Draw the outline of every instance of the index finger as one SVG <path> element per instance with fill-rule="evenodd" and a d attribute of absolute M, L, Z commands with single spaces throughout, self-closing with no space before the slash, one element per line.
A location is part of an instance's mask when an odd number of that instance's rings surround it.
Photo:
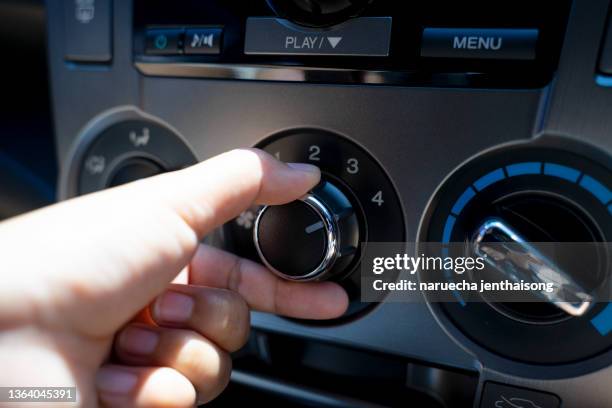
<path fill-rule="evenodd" d="M 267 153 L 257 149 L 237 149 L 212 158 L 200 164 L 180 171 L 155 177 L 155 182 L 150 184 L 150 188 L 161 189 L 172 207 L 200 237 L 234 217 L 254 203 L 272 205 L 285 204 L 298 198 L 320 181 L 320 171 L 316 166 L 300 163 L 286 164 L 277 160 Z"/>

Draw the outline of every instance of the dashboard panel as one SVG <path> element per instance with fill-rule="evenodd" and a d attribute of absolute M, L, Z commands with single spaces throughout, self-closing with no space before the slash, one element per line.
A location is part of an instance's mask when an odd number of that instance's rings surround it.
<path fill-rule="evenodd" d="M 352 218 L 346 218 L 341 239 L 362 242 L 462 241 L 486 213 L 500 215 L 506 208 L 546 230 L 547 238 L 567 241 L 584 239 L 608 242 L 612 226 L 612 87 L 608 0 L 467 2 L 315 1 L 319 5 L 335 4 L 338 8 L 304 9 L 299 1 L 75 1 L 48 0 L 48 47 L 57 153 L 60 162 L 59 197 L 65 199 L 189 165 L 234 148 L 257 146 L 286 161 L 304 161 L 319 165 L 332 190 L 314 194 L 320 199 L 349 203 Z M 348 315 L 330 322 L 299 321 L 261 313 L 251 315 L 255 332 L 248 347 L 237 355 L 232 387 L 262 390 L 297 405 L 338 406 L 435 406 L 513 407 L 526 400 L 539 407 L 611 407 L 612 306 L 601 302 L 581 316 L 560 318 L 549 310 L 498 309 L 489 304 L 361 302 L 359 298 L 359 244 L 351 252 L 339 251 L 334 269 L 318 261 L 287 278 L 340 280 L 352 296 Z M 273 270 L 293 261 L 263 235 L 289 233 L 284 230 L 265 231 L 260 208 L 252 208 L 208 238 L 209 242 L 255 260 L 261 256 Z M 344 383 L 352 379 L 358 384 L 387 384 L 363 395 Z M 313 235 L 296 244 L 295 251 L 315 245 Z M 261 239 L 252 241 L 254 227 Z M 560 229 L 558 219 L 568 220 Z"/>

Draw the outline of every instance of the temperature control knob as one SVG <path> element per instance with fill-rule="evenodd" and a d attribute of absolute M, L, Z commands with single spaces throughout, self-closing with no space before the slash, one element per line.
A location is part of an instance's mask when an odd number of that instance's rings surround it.
<path fill-rule="evenodd" d="M 612 238 L 612 163 L 608 157 L 588 146 L 565 139 L 544 137 L 533 143 L 522 143 L 491 150 L 473 159 L 454 172 L 440 188 L 432 200 L 421 230 L 420 242 L 440 242 L 443 246 L 433 252 L 445 256 L 464 256 L 468 252 L 484 260 L 486 267 L 471 277 L 448 274 L 443 279 L 455 282 L 471 278 L 472 282 L 501 281 L 552 284 L 552 289 L 523 291 L 519 299 L 501 298 L 484 293 L 476 297 L 465 297 L 460 291 L 452 294 L 456 300 L 437 304 L 438 309 L 471 340 L 504 357 L 533 364 L 566 364 L 588 359 L 610 350 L 612 326 L 608 313 L 612 310 L 607 287 L 610 277 L 610 261 L 612 253 L 606 243 Z M 518 332 L 525 341 L 507 341 L 516 337 Z M 552 339 L 564 339 L 552 347 Z M 422 273 L 422 280 L 433 275 Z"/>
<path fill-rule="evenodd" d="M 324 181 L 314 189 L 299 200 L 284 205 L 263 207 L 257 217 L 254 229 L 254 240 L 257 251 L 263 263 L 274 272 L 285 279 L 297 281 L 324 280 L 342 275 L 352 263 L 357 252 L 360 238 L 358 218 L 349 200 L 341 190 L 329 182 Z"/>

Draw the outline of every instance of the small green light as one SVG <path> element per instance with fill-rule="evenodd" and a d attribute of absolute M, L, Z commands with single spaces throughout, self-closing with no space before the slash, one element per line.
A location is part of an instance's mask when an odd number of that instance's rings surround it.
<path fill-rule="evenodd" d="M 156 48 L 161 50 L 166 48 L 168 44 L 168 39 L 166 36 L 166 35 L 161 34 L 157 36 L 156 37 L 154 43 L 154 44 Z"/>

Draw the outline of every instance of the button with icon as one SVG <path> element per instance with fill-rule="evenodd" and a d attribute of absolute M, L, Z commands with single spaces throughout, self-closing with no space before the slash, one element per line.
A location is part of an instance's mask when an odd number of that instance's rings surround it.
<path fill-rule="evenodd" d="M 149 29 L 146 34 L 146 55 L 172 55 L 181 54 L 181 38 L 184 31 L 180 29 Z"/>
<path fill-rule="evenodd" d="M 68 61 L 79 63 L 85 62 L 102 63 L 109 63 L 112 59 L 112 0 L 73 0 L 63 2 L 65 39 L 64 58 Z"/>
<path fill-rule="evenodd" d="M 187 29 L 185 34 L 184 49 L 185 54 L 219 54 L 221 48 L 222 32 L 222 28 L 199 28 L 197 29 Z"/>
<path fill-rule="evenodd" d="M 480 408 L 560 408 L 561 402 L 557 396 L 549 393 L 490 382 L 486 382 L 484 388 Z"/>

